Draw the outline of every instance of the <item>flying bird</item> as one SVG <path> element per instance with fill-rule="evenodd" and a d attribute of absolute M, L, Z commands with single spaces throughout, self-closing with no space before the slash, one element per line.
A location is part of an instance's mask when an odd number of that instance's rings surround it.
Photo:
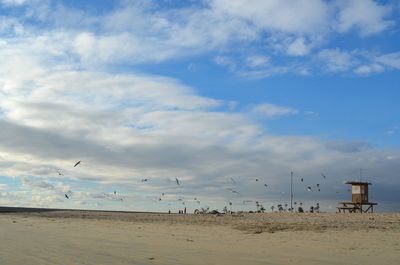
<path fill-rule="evenodd" d="M 320 184 L 315 185 L 318 187 L 320 187 Z"/>
<path fill-rule="evenodd" d="M 305 181 L 303 180 L 305 179 L 301 178 L 301 182 Z"/>
<path fill-rule="evenodd" d="M 180 185 L 180 180 L 179 182 L 178 178 L 175 178 L 177 185 Z"/>
<path fill-rule="evenodd" d="M 257 178 L 254 180 L 257 182 L 260 180 Z"/>
<path fill-rule="evenodd" d="M 69 199 L 69 197 L 66 193 L 65 195 L 65 198 L 68 199 Z"/>
<path fill-rule="evenodd" d="M 326 178 L 326 177 L 322 172 L 321 175 L 325 180 Z"/>
<path fill-rule="evenodd" d="M 263 185 L 267 188 L 269 186 L 266 184 Z"/>
<path fill-rule="evenodd" d="M 230 178 L 233 183 L 237 183 L 236 182 L 232 177 Z"/>
<path fill-rule="evenodd" d="M 307 188 L 308 191 L 311 191 L 312 189 L 309 185 Z"/>
<path fill-rule="evenodd" d="M 146 182 L 150 179 L 147 178 L 143 178 L 145 179 L 141 179 L 141 182 Z"/>
<path fill-rule="evenodd" d="M 233 189 L 229 188 L 227 189 L 233 193 L 237 194 L 241 194 L 239 192 Z"/>
<path fill-rule="evenodd" d="M 64 176 L 64 174 L 59 170 L 57 170 L 58 175 L 60 176 Z"/>
<path fill-rule="evenodd" d="M 75 163 L 74 167 L 79 166 L 77 165 L 81 164 L 82 161 L 79 161 Z"/>

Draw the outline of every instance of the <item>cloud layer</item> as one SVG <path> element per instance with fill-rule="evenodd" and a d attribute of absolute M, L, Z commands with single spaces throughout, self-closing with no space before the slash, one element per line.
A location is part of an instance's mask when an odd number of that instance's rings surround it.
<path fill-rule="evenodd" d="M 208 54 L 211 62 L 227 67 L 231 73 L 250 78 L 264 78 L 271 75 L 292 72 L 307 74 L 317 70 L 307 62 L 317 62 L 319 72 L 330 73 L 352 72 L 363 75 L 400 68 L 398 52 L 387 53 L 325 47 L 331 35 L 350 34 L 354 32 L 362 39 L 378 35 L 395 27 L 392 6 L 370 1 L 340 1 L 333 3 L 326 1 L 252 1 L 206 1 L 191 5 L 165 9 L 150 1 L 122 2 L 109 11 L 99 14 L 47 1 L 3 1 L 1 9 L 15 12 L 19 16 L 1 15 L 0 21 L 0 171 L 3 178 L 15 186 L 0 185 L 0 203 L 39 206 L 109 208 L 144 210 L 178 208 L 183 200 L 198 207 L 195 197 L 202 201 L 201 205 L 213 205 L 221 208 L 229 201 L 255 200 L 264 201 L 266 205 L 288 200 L 288 177 L 293 169 L 296 174 L 296 199 L 306 202 L 322 202 L 325 207 L 336 204 L 338 189 L 345 197 L 343 179 L 358 178 L 358 168 L 364 168 L 368 179 L 378 182 L 380 191 L 376 198 L 387 201 L 387 209 L 399 209 L 392 203 L 399 198 L 378 196 L 393 192 L 400 161 L 400 150 L 379 149 L 361 141 L 325 141 L 317 137 L 279 136 L 268 132 L 268 118 L 283 118 L 293 115 L 303 116 L 304 111 L 267 102 L 233 108 L 231 102 L 200 95 L 196 89 L 173 78 L 124 69 L 124 67 L 155 63 Z M 299 178 L 304 177 L 309 185 L 321 184 L 324 194 L 308 193 Z M 73 190 L 72 199 L 66 200 L 62 194 Z M 83 160 L 81 167 L 72 168 L 76 160 Z M 174 183 L 175 176 L 182 182 L 180 187 Z M 298 57 L 306 57 L 305 63 L 299 64 Z M 120 198 L 110 194 L 117 188 Z M 241 195 L 233 194 L 229 189 L 239 190 Z M 329 177 L 321 181 L 321 171 Z M 245 52 L 250 45 L 254 45 L 251 53 Z M 351 16 L 361 11 L 365 16 Z M 61 170 L 65 176 L 59 176 L 56 170 Z M 149 178 L 148 182 L 139 181 L 144 177 Z"/>

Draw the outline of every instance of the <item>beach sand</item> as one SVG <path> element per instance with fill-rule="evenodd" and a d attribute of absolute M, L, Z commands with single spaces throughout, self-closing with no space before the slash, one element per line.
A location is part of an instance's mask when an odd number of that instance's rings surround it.
<path fill-rule="evenodd" d="M 280 213 L 249 214 L 220 216 L 210 215 L 190 215 L 73 211 L 58 211 L 39 213 L 0 213 L 0 264 L 168 264 L 174 265 L 185 264 L 308 264 L 400 264 L 400 214 L 308 214 Z"/>

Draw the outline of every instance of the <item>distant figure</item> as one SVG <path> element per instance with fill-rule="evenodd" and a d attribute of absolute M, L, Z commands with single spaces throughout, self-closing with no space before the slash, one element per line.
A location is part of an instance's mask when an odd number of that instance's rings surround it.
<path fill-rule="evenodd" d="M 186 214 L 187 208 L 185 206 L 184 210 L 184 214 Z"/>
<path fill-rule="evenodd" d="M 304 211 L 302 207 L 298 207 L 298 212 L 300 213 L 304 213 Z"/>
<path fill-rule="evenodd" d="M 170 211 L 169 209 L 168 214 L 171 214 L 171 210 Z"/>
<path fill-rule="evenodd" d="M 74 167 L 78 166 L 82 161 L 79 161 L 75 163 Z"/>
<path fill-rule="evenodd" d="M 314 213 L 314 207 L 312 205 L 310 208 L 310 213 Z"/>
<path fill-rule="evenodd" d="M 114 196 L 116 194 L 116 190 L 114 190 Z"/>

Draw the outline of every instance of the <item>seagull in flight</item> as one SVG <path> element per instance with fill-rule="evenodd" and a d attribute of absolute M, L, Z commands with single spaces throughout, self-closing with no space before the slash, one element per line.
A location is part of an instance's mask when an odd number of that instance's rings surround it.
<path fill-rule="evenodd" d="M 79 166 L 77 165 L 81 164 L 82 161 L 79 161 L 75 163 L 74 167 Z"/>
<path fill-rule="evenodd" d="M 241 194 L 239 192 L 233 189 L 229 188 L 227 189 L 233 193 L 237 194 Z"/>
<path fill-rule="evenodd" d="M 59 170 L 57 170 L 58 175 L 60 176 L 64 176 L 64 174 Z"/>
<path fill-rule="evenodd" d="M 266 184 L 263 185 L 267 188 L 269 186 Z"/>
<path fill-rule="evenodd" d="M 301 182 L 305 181 L 303 180 L 305 179 L 301 178 Z"/>
<path fill-rule="evenodd" d="M 326 177 L 322 172 L 321 175 L 325 180 L 326 178 Z"/>
<path fill-rule="evenodd" d="M 65 198 L 68 199 L 69 199 L 69 197 L 66 193 L 65 195 Z"/>
<path fill-rule="evenodd" d="M 312 189 L 309 185 L 307 188 L 308 191 L 311 191 Z"/>
<path fill-rule="evenodd" d="M 147 178 L 143 178 L 145 179 L 141 179 L 141 182 L 146 182 L 150 179 Z"/>
<path fill-rule="evenodd" d="M 237 183 L 236 182 L 231 176 L 230 178 L 233 183 Z"/>
<path fill-rule="evenodd" d="M 179 184 L 180 186 L 180 180 L 179 182 L 178 178 L 175 178 L 175 180 L 178 186 Z"/>

